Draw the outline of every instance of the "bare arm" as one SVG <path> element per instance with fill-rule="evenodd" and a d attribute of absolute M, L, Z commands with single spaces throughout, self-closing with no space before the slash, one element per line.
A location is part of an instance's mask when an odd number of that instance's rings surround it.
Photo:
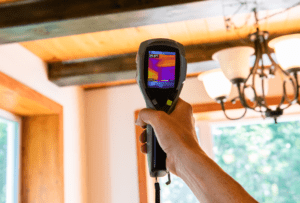
<path fill-rule="evenodd" d="M 149 109 L 145 109 L 141 110 L 136 124 L 145 127 L 146 124 L 150 124 L 153 127 L 160 145 L 167 155 L 166 163 L 169 171 L 183 179 L 183 180 L 190 188 L 201 203 L 252 203 L 256 203 L 257 201 L 247 193 L 243 187 L 224 171 L 211 159 L 205 153 L 198 144 L 195 129 L 195 122 L 192 113 L 192 109 L 191 105 L 179 99 L 175 109 L 170 115 L 160 111 L 156 111 Z M 146 131 L 144 131 L 140 137 L 140 142 L 145 143 L 146 141 Z M 146 143 L 140 148 L 143 153 L 147 152 Z"/>
<path fill-rule="evenodd" d="M 200 149 L 188 149 L 177 154 L 178 160 L 180 164 L 177 169 L 178 176 L 184 180 L 184 181 L 189 187 L 197 198 L 201 203 L 206 202 L 217 203 L 251 203 L 258 202 L 251 196 L 250 196 L 242 186 L 230 176 L 219 166 Z"/>

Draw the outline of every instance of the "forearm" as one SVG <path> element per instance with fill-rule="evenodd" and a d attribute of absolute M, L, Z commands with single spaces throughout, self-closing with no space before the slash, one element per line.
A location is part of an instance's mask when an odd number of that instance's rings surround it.
<path fill-rule="evenodd" d="M 202 151 L 200 147 L 193 149 L 188 149 L 181 151 L 181 153 L 177 155 L 179 164 L 177 173 L 190 188 L 200 202 L 223 203 L 227 202 L 234 203 L 236 202 L 241 203 L 253 203 L 258 202 L 247 193 L 243 187 L 230 176 L 219 166 Z"/>

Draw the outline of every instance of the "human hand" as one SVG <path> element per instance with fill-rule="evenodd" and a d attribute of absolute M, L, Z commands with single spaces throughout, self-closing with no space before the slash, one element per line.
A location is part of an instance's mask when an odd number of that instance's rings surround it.
<path fill-rule="evenodd" d="M 178 176 L 178 170 L 180 165 L 180 161 L 178 158 L 178 153 L 182 153 L 188 149 L 198 149 L 202 150 L 198 143 L 196 134 L 195 129 L 195 120 L 192 113 L 192 106 L 188 103 L 179 98 L 176 106 L 173 112 L 169 115 L 162 111 L 158 111 L 150 109 L 142 109 L 139 114 L 136 124 L 144 128 L 149 124 L 153 127 L 159 143 L 164 152 L 167 154 L 166 165 L 167 169 L 174 174 Z M 147 141 L 146 129 L 140 136 L 140 142 L 144 143 L 141 147 L 141 151 L 146 154 L 147 152 L 147 145 L 145 144 Z"/>

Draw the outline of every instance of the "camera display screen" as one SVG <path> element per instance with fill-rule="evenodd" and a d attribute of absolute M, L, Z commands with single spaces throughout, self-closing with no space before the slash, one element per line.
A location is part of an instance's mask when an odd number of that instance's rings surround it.
<path fill-rule="evenodd" d="M 149 51 L 148 64 L 148 83 L 147 81 L 148 88 L 159 88 L 163 89 L 170 88 L 174 88 L 175 86 L 175 71 L 176 57 L 176 53 L 174 52 L 158 51 Z"/>

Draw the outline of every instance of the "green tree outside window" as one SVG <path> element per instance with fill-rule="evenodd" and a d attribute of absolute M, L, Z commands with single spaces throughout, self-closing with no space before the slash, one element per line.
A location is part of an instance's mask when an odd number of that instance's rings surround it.
<path fill-rule="evenodd" d="M 7 124 L 5 123 L 0 123 L 0 203 L 5 203 L 6 201 L 6 172 L 7 154 Z"/>
<path fill-rule="evenodd" d="M 222 168 L 245 188 L 255 199 L 261 203 L 300 203 L 300 121 L 291 121 L 274 124 L 261 124 L 243 125 L 237 122 L 237 125 L 233 126 L 220 127 L 217 124 L 212 126 L 212 133 L 214 144 L 213 151 L 215 156 L 215 160 Z M 166 186 L 167 176 L 160 178 L 161 194 L 161 201 L 167 203 L 198 203 L 198 201 L 186 184 L 179 178 L 173 175 L 171 185 Z"/>
<path fill-rule="evenodd" d="M 232 127 L 215 127 L 211 130 L 214 137 L 214 146 L 213 150 L 215 155 L 215 160 L 222 168 L 245 188 L 247 192 L 253 196 L 258 201 L 262 203 L 300 203 L 300 121 L 293 121 L 273 124 L 239 125 Z"/>

